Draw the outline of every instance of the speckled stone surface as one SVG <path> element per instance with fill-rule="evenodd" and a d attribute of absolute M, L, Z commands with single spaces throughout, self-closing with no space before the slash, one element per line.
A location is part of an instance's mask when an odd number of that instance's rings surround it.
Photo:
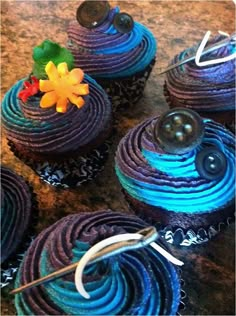
<path fill-rule="evenodd" d="M 157 62 L 145 90 L 145 95 L 136 107 L 118 114 L 116 118 L 113 144 L 110 157 L 105 169 L 95 181 L 75 190 L 60 191 L 40 181 L 30 168 L 14 157 L 8 148 L 4 131 L 2 129 L 2 163 L 13 169 L 28 180 L 33 186 L 38 196 L 40 212 L 39 220 L 37 228 L 38 232 L 47 227 L 63 216 L 75 212 L 79 209 L 85 211 L 106 208 L 128 212 L 128 208 L 123 198 L 114 170 L 114 153 L 117 145 L 122 136 L 132 127 L 147 117 L 166 110 L 167 106 L 164 100 L 162 87 L 164 80 L 164 76 L 157 76 L 158 68 L 166 65 L 175 54 L 201 40 L 206 31 L 210 30 L 215 33 L 219 30 L 231 33 L 235 30 L 234 18 L 236 13 L 233 1 L 112 1 L 111 4 L 118 4 L 122 10 L 132 14 L 135 20 L 144 24 L 150 28 L 158 40 L 158 55 Z M 1 46 L 2 51 L 1 60 L 1 87 L 2 97 L 14 82 L 25 76 L 31 71 L 32 61 L 31 57 L 32 47 L 39 44 L 46 38 L 65 44 L 67 37 L 66 31 L 69 21 L 75 18 L 75 12 L 79 2 L 75 1 L 1 1 Z M 188 249 L 173 249 L 174 253 L 185 262 L 183 273 L 187 295 L 186 308 L 182 315 L 235 315 L 235 298 L 234 273 L 235 235 L 234 224 L 230 227 L 207 244 Z M 3 298 L 1 315 L 11 315 L 15 314 L 14 306 L 9 298 Z"/>

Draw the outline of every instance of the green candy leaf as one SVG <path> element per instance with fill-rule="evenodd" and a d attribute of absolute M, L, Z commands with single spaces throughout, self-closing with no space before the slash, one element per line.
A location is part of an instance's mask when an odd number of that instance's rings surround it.
<path fill-rule="evenodd" d="M 33 58 L 35 62 L 39 61 L 42 59 L 47 59 L 50 57 L 56 56 L 60 51 L 61 47 L 56 43 L 53 42 L 49 40 L 45 40 L 41 45 L 34 47 L 33 52 Z"/>
<path fill-rule="evenodd" d="M 45 67 L 49 61 L 51 61 L 57 66 L 59 63 L 66 62 L 69 70 L 73 69 L 74 65 L 74 60 L 73 56 L 70 51 L 65 48 L 62 47 L 58 44 L 49 40 L 45 40 L 39 45 L 33 48 L 33 58 L 34 62 L 33 69 L 33 75 L 35 76 L 39 79 L 43 79 L 47 78 L 47 76 L 45 71 Z"/>

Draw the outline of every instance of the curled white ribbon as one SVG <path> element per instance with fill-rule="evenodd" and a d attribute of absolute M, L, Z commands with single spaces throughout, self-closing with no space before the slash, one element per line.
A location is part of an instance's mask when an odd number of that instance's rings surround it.
<path fill-rule="evenodd" d="M 86 266 L 90 260 L 96 253 L 105 248 L 113 244 L 123 241 L 137 240 L 141 240 L 143 237 L 143 235 L 138 233 L 125 233 L 127 234 L 122 234 L 113 236 L 103 240 L 99 242 L 89 249 L 80 260 L 77 266 L 75 273 L 75 285 L 78 291 L 84 298 L 89 299 L 90 295 L 86 291 L 83 285 L 82 276 L 83 276 L 83 272 Z M 152 247 L 160 253 L 170 261 L 176 265 L 182 266 L 184 263 L 173 256 L 154 242 L 151 242 L 150 245 Z"/>
<path fill-rule="evenodd" d="M 221 58 L 205 61 L 200 62 L 200 59 L 207 42 L 210 36 L 211 32 L 209 31 L 207 31 L 197 51 L 195 58 L 195 62 L 197 66 L 201 67 L 205 66 L 212 65 L 229 61 L 235 58 L 236 58 L 236 52 L 235 52 L 228 56 Z M 219 31 L 220 34 L 226 34 L 220 31 Z"/>

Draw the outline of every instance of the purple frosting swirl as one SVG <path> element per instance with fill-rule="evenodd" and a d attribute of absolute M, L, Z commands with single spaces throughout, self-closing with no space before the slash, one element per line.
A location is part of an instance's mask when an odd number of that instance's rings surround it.
<path fill-rule="evenodd" d="M 235 111 L 235 60 L 230 60 L 230 61 L 218 64 L 201 67 L 197 66 L 194 60 L 167 72 L 165 86 L 166 94 L 170 107 L 186 107 L 198 111 L 212 112 L 213 111 Z M 208 60 L 225 57 L 231 55 L 234 48 L 229 43 L 228 45 L 218 49 L 201 57 L 201 60 Z M 186 58 L 197 50 L 197 46 L 184 51 L 173 58 L 171 64 L 174 64 Z M 224 36 L 218 36 L 208 42 L 210 45 L 224 39 Z"/>
<path fill-rule="evenodd" d="M 155 57 L 156 51 L 156 40 L 150 31 L 142 25 L 134 21 L 134 29 L 129 33 L 119 33 L 114 27 L 112 23 L 115 15 L 119 12 L 119 8 L 117 7 L 110 10 L 108 17 L 101 26 L 93 29 L 88 29 L 82 26 L 76 21 L 71 22 L 68 29 L 68 48 L 72 53 L 75 59 L 75 66 L 80 67 L 96 78 L 113 78 L 130 76 L 145 69 Z"/>
<path fill-rule="evenodd" d="M 170 262 L 154 249 L 148 246 L 142 249 L 124 252 L 90 265 L 85 271 L 83 277 L 86 288 L 90 293 L 92 299 L 86 300 L 77 292 L 74 282 L 74 272 L 39 286 L 32 288 L 27 291 L 16 295 L 15 304 L 18 314 L 23 315 L 175 315 L 180 301 L 180 285 L 178 273 Z M 111 236 L 128 232 L 134 233 L 148 225 L 136 216 L 106 210 L 93 213 L 75 214 L 63 218 L 42 232 L 32 243 L 19 270 L 16 286 L 27 283 L 51 272 L 56 271 L 72 263 L 77 262 L 90 247 L 100 241 Z"/>
<path fill-rule="evenodd" d="M 32 205 L 31 200 L 31 193 L 29 187 L 23 179 L 23 178 L 18 175 L 9 169 L 5 167 L 1 166 L 1 263 L 5 261 L 16 249 L 22 240 L 30 221 Z"/>
<path fill-rule="evenodd" d="M 90 77 L 85 75 L 84 82 L 89 84 L 90 93 L 85 98 L 85 104 L 80 110 L 74 105 L 70 104 L 66 113 L 57 113 L 54 108 L 46 109 L 41 109 L 39 105 L 40 97 L 31 97 L 25 104 L 17 98 L 19 92 L 22 88 L 23 80 L 18 82 L 7 92 L 2 103 L 2 115 L 3 125 L 7 133 L 7 138 L 13 142 L 19 150 L 20 147 L 28 152 L 32 152 L 44 156 L 48 155 L 59 158 L 64 155 L 87 152 L 103 143 L 107 136 L 111 123 L 111 105 L 107 95 L 101 87 Z"/>

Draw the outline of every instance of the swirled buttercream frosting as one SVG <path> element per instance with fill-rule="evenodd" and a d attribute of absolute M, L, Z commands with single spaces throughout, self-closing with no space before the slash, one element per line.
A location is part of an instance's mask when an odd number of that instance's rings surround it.
<path fill-rule="evenodd" d="M 188 62 L 167 72 L 165 84 L 165 93 L 170 106 L 171 107 L 186 107 L 197 111 L 206 113 L 215 112 L 221 112 L 232 111 L 232 115 L 234 115 L 235 107 L 235 59 L 223 63 L 200 67 L 196 65 L 195 61 Z M 233 53 L 235 48 L 230 42 L 228 45 L 217 49 L 201 57 L 201 61 L 226 57 Z M 195 46 L 182 52 L 175 56 L 171 63 L 174 64 L 180 62 L 197 51 L 197 46 Z M 218 36 L 208 42 L 210 45 L 224 39 L 224 36 Z"/>
<path fill-rule="evenodd" d="M 29 224 L 31 216 L 32 204 L 32 198 L 30 189 L 26 182 L 18 175 L 16 173 L 5 167 L 1 166 L 1 263 L 8 259 L 12 255 L 19 245 L 23 238 L 25 234 Z"/>
<path fill-rule="evenodd" d="M 24 152 L 26 156 L 37 155 L 38 159 L 48 158 L 60 159 L 65 156 L 69 156 L 80 153 L 86 153 L 103 143 L 107 136 L 111 122 L 111 106 L 107 95 L 101 87 L 89 76 L 85 75 L 83 82 L 89 84 L 90 94 L 84 97 L 85 105 L 79 109 L 75 106 L 71 104 L 68 105 L 68 109 L 66 113 L 57 113 L 54 108 L 40 108 L 40 101 L 41 95 L 31 96 L 25 103 L 17 97 L 22 88 L 24 80 L 20 80 L 14 85 L 10 89 L 5 96 L 2 103 L 2 122 L 7 134 L 7 138 L 13 143 L 19 151 Z"/>
<path fill-rule="evenodd" d="M 178 275 L 173 265 L 151 247 L 147 246 L 141 249 L 124 252 L 90 265 L 85 270 L 83 277 L 86 290 L 90 296 L 89 300 L 82 297 L 76 289 L 74 282 L 74 273 L 69 274 L 28 290 L 27 292 L 16 295 L 15 304 L 18 315 L 176 315 L 180 299 L 180 285 Z M 111 236 L 128 232 L 134 233 L 148 225 L 137 217 L 107 210 L 98 212 L 70 215 L 60 220 L 40 234 L 30 246 L 19 271 L 16 286 L 24 284 L 62 268 L 79 260 L 90 247 L 100 241 Z"/>
<path fill-rule="evenodd" d="M 128 133 L 121 141 L 118 147 L 116 155 L 116 173 L 127 198 L 134 210 L 141 211 L 144 217 L 160 221 L 166 225 L 170 224 L 174 226 L 186 228 L 194 226 L 208 226 L 210 221 L 216 220 L 218 222 L 234 212 L 235 184 L 234 169 L 235 171 L 235 140 L 233 134 L 226 129 L 220 124 L 208 119 L 204 119 L 205 131 L 202 142 L 193 149 L 186 153 L 180 154 L 171 154 L 164 151 L 157 141 L 155 141 L 153 134 L 154 127 L 159 117 L 155 117 L 147 120 L 131 130 Z M 204 148 L 217 148 L 226 156 L 227 166 L 223 176 L 216 179 L 208 179 L 202 176 L 196 166 L 197 155 Z"/>
<path fill-rule="evenodd" d="M 131 32 L 127 33 L 119 33 L 114 26 L 113 22 L 115 15 L 119 13 L 120 9 L 117 7 L 110 9 L 108 16 L 102 24 L 96 28 L 90 29 L 81 26 L 78 22 L 74 21 L 69 25 L 68 32 L 68 48 L 74 56 L 74 60 L 75 66 L 80 67 L 87 73 L 91 75 L 95 78 L 106 78 L 110 79 L 128 77 L 144 70 L 155 58 L 157 48 L 156 45 L 156 41 L 152 33 L 144 26 L 138 22 L 134 22 L 134 26 Z"/>

